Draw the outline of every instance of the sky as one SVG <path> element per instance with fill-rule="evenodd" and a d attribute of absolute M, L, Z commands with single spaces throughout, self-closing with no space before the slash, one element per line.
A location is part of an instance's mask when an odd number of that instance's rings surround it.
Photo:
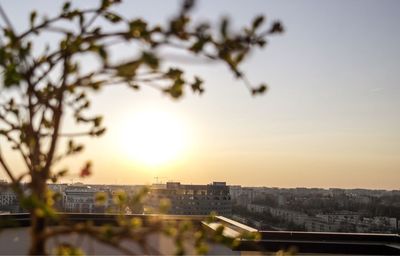
<path fill-rule="evenodd" d="M 269 86 L 268 93 L 260 97 L 252 97 L 241 82 L 234 79 L 224 65 L 196 62 L 183 64 L 189 74 L 200 74 L 205 80 L 206 93 L 201 96 L 187 94 L 182 100 L 174 101 L 156 91 L 149 89 L 133 92 L 125 88 L 106 89 L 93 97 L 93 111 L 104 115 L 108 131 L 106 135 L 98 139 L 85 140 L 86 152 L 65 164 L 76 170 L 87 158 L 94 161 L 94 175 L 83 182 L 92 183 L 149 184 L 158 181 L 179 181 L 183 183 L 203 184 L 218 181 L 249 186 L 375 188 L 400 189 L 400 30 L 399 1 L 302 1 L 263 1 L 221 1 L 203 0 L 198 2 L 194 14 L 194 20 L 209 20 L 215 25 L 221 16 L 230 16 L 236 29 L 251 22 L 255 15 L 264 14 L 268 21 L 281 20 L 285 28 L 285 34 L 269 39 L 267 47 L 263 50 L 255 52 L 243 67 L 253 83 L 266 82 Z M 146 127 L 136 130 L 137 117 L 148 114 L 163 121 L 153 122 L 150 130 L 154 134 L 165 132 L 169 125 L 180 131 L 175 141 L 180 147 L 172 160 L 156 165 L 143 163 L 136 154 L 138 137 L 131 136 L 136 133 L 146 136 Z M 171 17 L 179 7 L 179 1 L 125 1 L 117 8 L 127 17 L 142 17 L 155 24 Z M 36 9 L 52 15 L 59 7 L 60 1 L 35 1 L 0 1 L 17 29 L 27 25 L 29 10 Z M 115 58 L 123 58 L 129 48 L 115 51 Z M 18 170 L 20 162 L 11 155 L 11 162 Z M 93 5 L 98 1 L 77 2 L 73 4 Z M 73 125 L 66 122 L 67 128 Z"/>

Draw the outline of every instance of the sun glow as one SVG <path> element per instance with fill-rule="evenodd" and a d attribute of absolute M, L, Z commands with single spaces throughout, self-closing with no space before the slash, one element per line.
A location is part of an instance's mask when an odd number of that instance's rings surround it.
<path fill-rule="evenodd" d="M 174 161 L 182 157 L 187 144 L 187 138 L 184 126 L 177 117 L 169 113 L 158 110 L 147 110 L 134 114 L 126 119 L 121 136 L 121 141 L 123 149 L 131 159 L 144 165 L 151 166 L 160 166 Z"/>

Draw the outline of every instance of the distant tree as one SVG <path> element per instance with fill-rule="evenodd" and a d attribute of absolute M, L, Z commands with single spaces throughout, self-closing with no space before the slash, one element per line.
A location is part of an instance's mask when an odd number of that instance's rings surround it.
<path fill-rule="evenodd" d="M 280 22 L 273 22 L 268 28 L 263 29 L 264 16 L 257 16 L 249 26 L 238 32 L 232 32 L 229 19 L 223 18 L 217 30 L 212 29 L 208 22 L 195 24 L 190 20 L 194 2 L 189 0 L 183 2 L 177 15 L 163 24 L 153 25 L 142 19 L 124 17 L 112 9 L 120 0 L 102 0 L 99 5 L 88 9 L 75 8 L 70 2 L 66 2 L 59 13 L 51 17 L 41 16 L 35 10 L 30 13 L 30 25 L 23 31 L 17 31 L 1 6 L 0 15 L 3 21 L 0 37 L 0 70 L 1 74 L 0 95 L 0 138 L 8 142 L 12 149 L 18 153 L 27 169 L 21 175 L 17 175 L 5 158 L 4 141 L 0 144 L 0 165 L 11 181 L 13 189 L 18 195 L 23 208 L 31 213 L 31 241 L 30 254 L 46 254 L 46 240 L 52 235 L 57 235 L 46 225 L 49 219 L 58 220 L 53 207 L 56 195 L 48 190 L 47 182 L 55 181 L 69 172 L 65 169 L 58 169 L 58 163 L 67 157 L 74 156 L 83 150 L 84 145 L 76 142 L 75 138 L 81 136 L 97 137 L 102 135 L 106 130 L 102 123 L 102 115 L 89 115 L 90 100 L 87 94 L 111 86 L 124 85 L 136 91 L 146 86 L 154 88 L 174 99 L 179 99 L 189 90 L 196 94 L 204 93 L 203 79 L 199 77 L 187 78 L 181 66 L 166 66 L 166 61 L 160 54 L 160 50 L 168 48 L 179 50 L 196 58 L 205 59 L 225 64 L 237 79 L 242 80 L 252 95 L 263 94 L 267 88 L 264 84 L 253 87 L 240 68 L 240 64 L 249 56 L 253 49 L 265 47 L 268 36 L 284 32 Z M 131 44 L 133 50 L 137 55 L 124 60 L 116 60 L 110 57 L 110 50 L 121 42 Z M 86 127 L 81 132 L 69 132 L 64 129 L 63 122 L 64 118 L 72 118 L 79 127 Z M 90 70 L 82 69 L 88 55 L 96 56 L 101 64 Z M 43 38 L 51 32 L 59 40 L 48 45 L 40 45 L 38 38 Z M 91 174 L 91 162 L 86 162 L 78 175 L 85 177 Z M 29 192 L 20 188 L 23 180 L 29 181 Z M 106 29 L 102 26 L 105 22 L 110 24 Z M 85 231 L 71 229 L 71 232 Z M 67 139 L 64 146 L 62 138 Z M 89 235 L 97 236 L 85 230 Z M 104 200 L 100 194 L 99 201 Z"/>

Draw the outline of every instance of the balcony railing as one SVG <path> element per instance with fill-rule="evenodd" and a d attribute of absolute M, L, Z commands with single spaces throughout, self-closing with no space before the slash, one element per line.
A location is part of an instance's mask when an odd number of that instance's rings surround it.
<path fill-rule="evenodd" d="M 131 215 L 131 217 L 137 217 L 142 218 L 144 225 L 153 218 L 162 219 L 166 221 L 178 221 L 190 220 L 195 224 L 208 228 L 211 233 L 221 225 L 225 227 L 224 235 L 229 236 L 235 236 L 244 231 L 249 232 L 256 232 L 260 234 L 261 240 L 241 240 L 239 246 L 233 248 L 221 247 L 217 250 L 213 250 L 211 254 L 240 254 L 244 252 L 275 252 L 281 250 L 293 250 L 300 254 L 308 254 L 312 253 L 317 254 L 378 255 L 400 255 L 400 236 L 397 234 L 374 234 L 340 233 L 304 232 L 274 231 L 260 231 L 222 216 L 216 218 L 214 222 L 210 223 L 204 223 L 205 216 L 197 215 Z M 29 214 L 12 214 L 8 215 L 0 215 L 0 224 L 3 224 L 3 231 L 0 237 L 0 244 L 3 250 L 11 238 L 7 238 L 7 231 L 12 231 L 16 227 L 25 227 L 24 236 L 30 236 L 26 229 L 30 224 L 30 219 Z M 115 219 L 116 215 L 110 214 L 98 214 L 64 213 L 61 215 L 71 222 L 89 221 L 98 225 L 115 223 Z M 164 243 L 157 242 L 158 246 L 156 254 L 168 254 L 172 252 L 170 248 L 166 248 Z M 17 248 L 21 250 L 22 246 L 27 246 L 27 239 L 20 239 L 26 243 Z M 10 235 L 15 235 L 15 232 L 11 232 Z"/>

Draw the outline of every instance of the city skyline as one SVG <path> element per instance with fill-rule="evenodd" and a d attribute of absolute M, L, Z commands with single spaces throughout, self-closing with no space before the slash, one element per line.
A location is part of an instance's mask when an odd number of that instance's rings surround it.
<path fill-rule="evenodd" d="M 200 20 L 205 19 L 214 21 L 222 15 L 229 15 L 236 24 L 248 24 L 256 14 L 265 14 L 268 21 L 279 20 L 283 22 L 286 32 L 271 39 L 265 50 L 257 52 L 245 65 L 245 69 L 253 83 L 265 82 L 270 86 L 267 95 L 252 98 L 241 82 L 237 82 L 226 71 L 225 66 L 195 62 L 188 69 L 190 74 L 202 74 L 205 80 L 206 93 L 201 96 L 187 94 L 184 98 L 175 102 L 148 87 L 136 93 L 123 88 L 107 89 L 94 97 L 92 112 L 104 114 L 104 121 L 108 131 L 105 136 L 95 140 L 83 139 L 87 146 L 85 152 L 62 165 L 71 167 L 71 171 L 78 171 L 82 162 L 89 159 L 93 161 L 93 176 L 82 181 L 87 183 L 150 184 L 156 176 L 188 183 L 206 183 L 213 180 L 223 180 L 231 184 L 242 184 L 248 186 L 369 188 L 386 189 L 399 189 L 400 171 L 400 88 L 398 70 L 400 63 L 400 29 L 397 25 L 400 21 L 397 11 L 400 5 L 397 1 L 339 1 L 324 3 L 316 1 L 256 1 L 250 5 L 240 1 L 232 3 L 224 2 L 200 1 L 193 16 Z M 144 127 L 137 131 L 135 123 L 143 113 L 155 113 L 150 123 L 153 135 L 169 126 L 169 133 L 179 130 L 172 141 L 163 141 L 167 147 L 158 153 L 158 160 L 154 162 L 149 155 L 138 156 L 138 150 L 130 150 L 138 139 L 129 135 L 139 132 L 144 136 L 148 129 Z M 155 23 L 165 20 L 178 9 L 178 3 L 156 3 L 161 7 L 154 11 L 154 1 L 144 2 L 129 1 L 118 8 L 129 17 L 142 16 Z M 28 11 L 32 9 L 45 10 L 50 14 L 59 7 L 59 2 L 44 1 L 37 3 L 26 2 L 23 9 L 18 3 L 9 3 L 5 7 L 18 30 L 27 24 Z M 182 139 L 174 154 L 164 159 L 172 145 L 178 144 L 176 139 Z M 22 168 L 17 157 L 11 154 L 11 164 L 17 168 Z M 114 53 L 115 58 L 122 58 L 126 51 L 122 45 L 120 50 Z M 66 127 L 71 128 L 73 124 L 66 121 Z M 163 148 L 155 142 L 153 147 Z M 88 66 L 97 64 L 93 60 Z M 80 6 L 85 4 L 73 2 Z"/>

